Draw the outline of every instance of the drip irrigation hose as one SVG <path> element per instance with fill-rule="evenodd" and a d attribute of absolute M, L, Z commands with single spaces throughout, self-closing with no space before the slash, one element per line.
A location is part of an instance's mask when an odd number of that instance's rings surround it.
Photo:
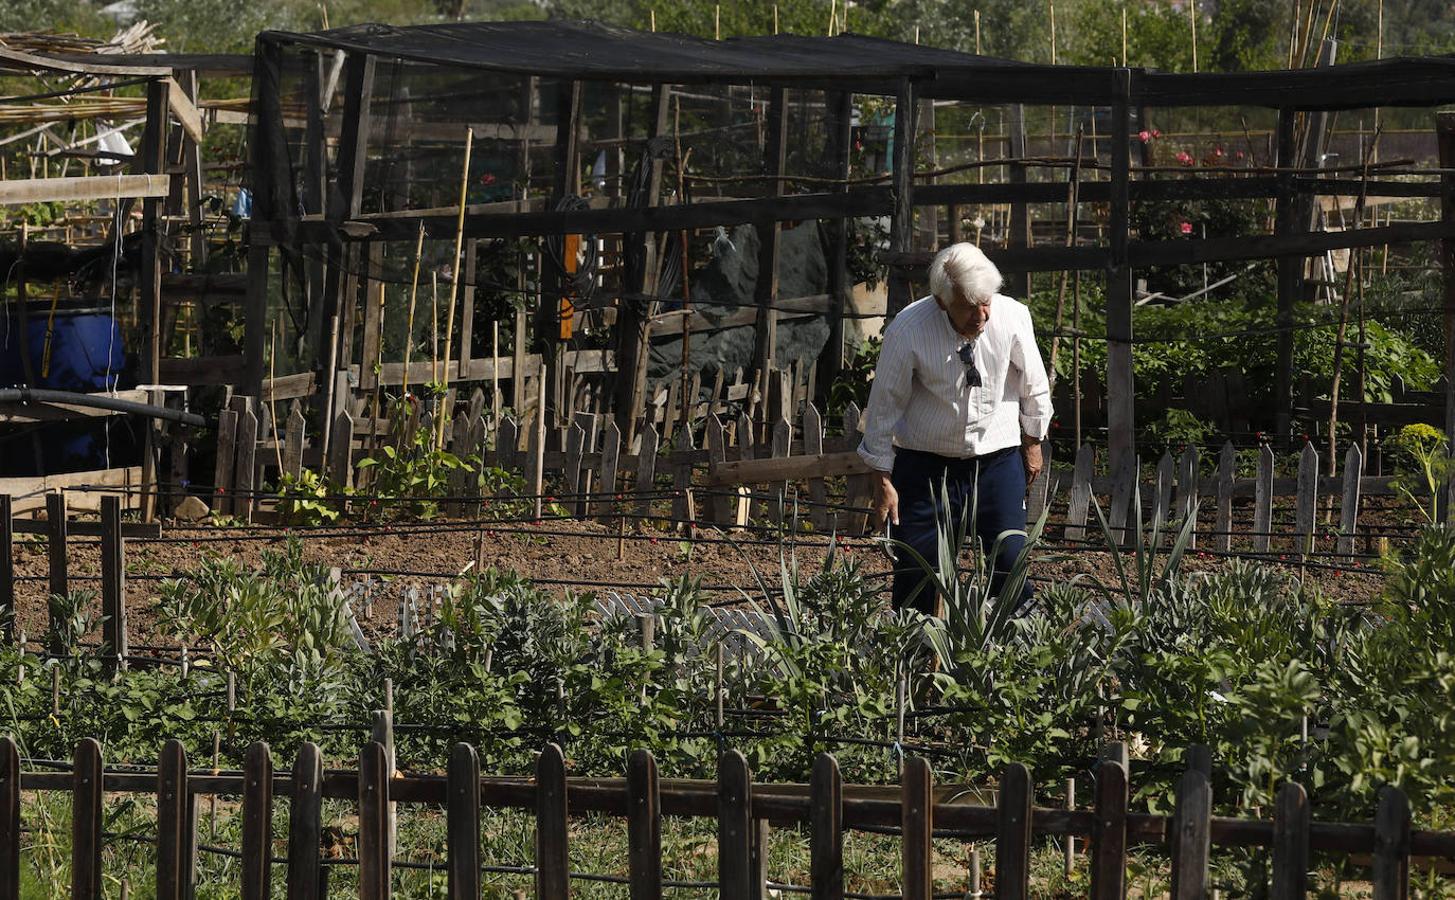
<path fill-rule="evenodd" d="M 18 388 L 14 389 L 0 389 L 0 403 L 53 403 L 92 408 L 145 416 L 160 420 L 198 427 L 206 427 L 206 420 L 198 414 L 112 396 L 45 389 Z"/>

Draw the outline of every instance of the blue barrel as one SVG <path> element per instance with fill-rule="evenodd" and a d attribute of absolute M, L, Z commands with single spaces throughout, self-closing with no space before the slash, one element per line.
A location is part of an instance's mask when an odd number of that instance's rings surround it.
<path fill-rule="evenodd" d="M 36 381 L 28 386 L 82 392 L 97 392 L 115 388 L 125 362 L 121 332 L 113 317 L 107 311 L 91 310 L 57 310 L 52 321 L 49 311 L 31 315 L 28 325 L 28 346 Z M 20 346 L 20 329 L 18 319 L 12 314 L 0 330 L 0 386 L 11 387 L 26 386 Z M 51 329 L 48 367 L 46 361 L 47 327 Z"/>

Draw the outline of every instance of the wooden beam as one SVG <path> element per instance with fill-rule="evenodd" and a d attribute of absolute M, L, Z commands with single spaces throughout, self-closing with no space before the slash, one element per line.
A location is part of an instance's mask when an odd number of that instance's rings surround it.
<path fill-rule="evenodd" d="M 1026 201 L 1022 199 L 1011 201 L 1007 239 L 1007 249 L 1013 251 L 1030 247 L 1032 242 L 1031 222 Z M 1007 129 L 1009 133 L 1009 151 L 1012 158 L 1018 160 L 1027 156 L 1024 104 L 1015 104 L 1008 109 Z M 1007 280 L 1007 290 L 1020 299 L 1027 300 L 1030 289 L 1030 281 L 1027 270 L 1011 271 Z M 1028 172 L 1024 163 L 1012 162 L 1009 168 L 1009 186 L 1023 190 L 1027 185 Z"/>
<path fill-rule="evenodd" d="M 916 99 L 915 84 L 908 77 L 900 79 L 896 97 L 891 198 L 893 203 L 890 226 L 889 246 L 890 252 L 903 252 L 912 249 L 913 197 L 914 190 L 913 183 Z M 907 271 L 895 269 L 889 275 L 887 316 L 891 319 L 912 300 L 910 296 L 911 287 Z"/>
<path fill-rule="evenodd" d="M 170 175 L 155 173 L 111 176 L 86 176 L 55 178 L 23 179 L 0 181 L 0 205 L 21 205 L 50 202 L 82 202 L 142 198 L 148 199 L 168 196 L 170 189 Z"/>
<path fill-rule="evenodd" d="M 1303 293 L 1303 257 L 1280 257 L 1277 267 L 1276 355 L 1274 384 L 1275 430 L 1280 441 L 1286 440 L 1290 432 L 1291 424 L 1293 354 L 1294 350 L 1293 310 Z M 1291 191 L 1288 176 L 1281 176 L 1280 192 L 1276 201 L 1275 222 L 1275 238 L 1289 240 L 1307 230 L 1299 224 L 1298 197 Z M 1297 115 L 1293 109 L 1281 109 L 1278 114 L 1277 137 L 1277 166 L 1289 168 L 1296 164 L 1297 148 L 1296 133 Z"/>
<path fill-rule="evenodd" d="M 778 264 L 781 233 L 781 225 L 775 220 L 757 223 L 756 229 L 759 241 L 758 268 L 754 284 L 756 315 L 754 325 L 754 348 L 751 367 L 766 382 L 774 365 L 777 329 L 777 315 L 773 307 L 778 296 L 779 284 Z M 775 197 L 782 196 L 785 183 L 778 179 L 786 166 L 788 115 L 785 88 L 771 88 L 767 114 L 767 139 L 765 144 L 763 174 L 772 179 L 771 195 Z"/>
<path fill-rule="evenodd" d="M 0 478 L 0 494 L 10 494 L 12 498 L 12 514 L 16 515 L 45 507 L 45 495 L 53 490 L 65 488 L 67 508 L 73 510 L 99 510 L 101 497 L 113 493 L 109 488 L 122 487 L 136 488 L 140 486 L 142 475 L 141 466 L 128 467 L 44 476 Z M 133 494 L 128 494 L 128 504 L 135 506 L 139 498 Z"/>
<path fill-rule="evenodd" d="M 91 75 L 111 75 L 141 77 L 163 77 L 172 74 L 172 68 L 146 65 L 119 65 L 33 54 L 0 46 L 0 67 L 14 70 L 62 72 Z"/>
<path fill-rule="evenodd" d="M 828 273 L 827 289 L 830 300 L 828 312 L 829 336 L 817 360 L 817 400 L 826 403 L 830 389 L 841 373 L 845 361 L 844 332 L 844 312 L 850 303 L 851 280 L 847 268 L 847 255 L 849 236 L 848 222 L 841 218 L 834 218 L 829 223 L 830 247 L 827 261 Z M 828 156 L 832 161 L 831 177 L 847 180 L 850 174 L 852 143 L 852 94 L 846 90 L 830 94 L 827 99 L 828 115 Z M 849 188 L 846 183 L 840 190 L 845 193 Z"/>
<path fill-rule="evenodd" d="M 765 483 L 847 475 L 867 474 L 872 471 L 855 450 L 841 452 L 788 457 L 729 461 L 718 464 L 710 469 L 707 476 L 707 483 L 712 485 Z"/>
<path fill-rule="evenodd" d="M 193 141 L 199 144 L 204 141 L 204 129 L 202 117 L 182 86 L 173 78 L 169 77 L 165 81 L 169 97 L 170 113 Z"/>
<path fill-rule="evenodd" d="M 1133 272 L 1128 257 L 1130 200 L 1129 194 L 1131 129 L 1130 120 L 1131 70 L 1122 69 L 1120 97 L 1112 108 L 1111 155 L 1111 176 L 1112 192 L 1108 226 L 1112 266 L 1107 275 L 1106 327 L 1108 340 L 1106 377 L 1108 413 L 1108 449 L 1112 472 L 1121 471 L 1135 456 L 1134 385 L 1132 351 Z"/>
<path fill-rule="evenodd" d="M 70 404 L 50 403 L 0 403 L 0 423 L 19 424 L 47 421 L 67 421 L 79 418 L 101 417 L 124 414 L 111 410 Z M 93 395 L 139 402 L 149 402 L 150 392 L 142 390 L 128 390 L 114 393 L 101 393 Z"/>

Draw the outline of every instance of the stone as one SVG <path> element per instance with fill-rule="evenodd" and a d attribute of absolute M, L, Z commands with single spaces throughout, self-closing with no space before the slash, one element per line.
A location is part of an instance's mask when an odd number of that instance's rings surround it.
<path fill-rule="evenodd" d="M 204 519 L 210 515 L 211 511 L 208 505 L 198 497 L 189 495 L 180 502 L 174 511 L 174 517 L 179 520 L 192 521 L 198 521 Z"/>

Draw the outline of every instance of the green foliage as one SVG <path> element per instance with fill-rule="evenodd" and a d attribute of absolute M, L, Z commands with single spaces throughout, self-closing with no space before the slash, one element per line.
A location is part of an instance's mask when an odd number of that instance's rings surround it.
<path fill-rule="evenodd" d="M 407 439 L 399 435 L 411 415 L 411 401 L 407 398 L 391 404 L 391 423 L 398 423 L 395 440 L 380 448 L 378 455 L 364 458 L 358 464 L 357 469 L 372 471 L 370 492 L 389 498 L 409 499 L 411 503 L 390 504 L 385 515 L 410 515 L 427 520 L 439 514 L 438 499 L 448 495 L 452 471 L 471 468 L 469 462 L 437 445 L 434 429 L 418 426 Z"/>
<path fill-rule="evenodd" d="M 861 410 L 866 407 L 873 377 L 882 347 L 882 337 L 869 337 L 852 350 L 840 374 L 829 388 L 829 410 L 840 410 L 851 402 L 858 404 Z"/>
<path fill-rule="evenodd" d="M 98 597 L 94 591 L 73 590 L 65 594 L 50 594 L 47 598 L 48 624 L 46 645 L 58 649 L 64 653 L 78 653 L 82 640 L 103 620 L 92 611 Z"/>
<path fill-rule="evenodd" d="M 1398 452 L 1397 473 L 1392 485 L 1433 524 L 1438 521 L 1438 489 L 1455 475 L 1455 460 L 1450 459 L 1448 439 L 1442 431 L 1426 424 L 1420 423 L 1405 426 L 1385 443 Z"/>
<path fill-rule="evenodd" d="M 328 498 L 338 493 L 337 488 L 312 469 L 303 468 L 296 477 L 289 473 L 283 474 L 278 489 L 279 498 L 277 510 L 287 524 L 311 526 L 329 524 L 337 521 L 340 515 L 339 509 Z"/>

